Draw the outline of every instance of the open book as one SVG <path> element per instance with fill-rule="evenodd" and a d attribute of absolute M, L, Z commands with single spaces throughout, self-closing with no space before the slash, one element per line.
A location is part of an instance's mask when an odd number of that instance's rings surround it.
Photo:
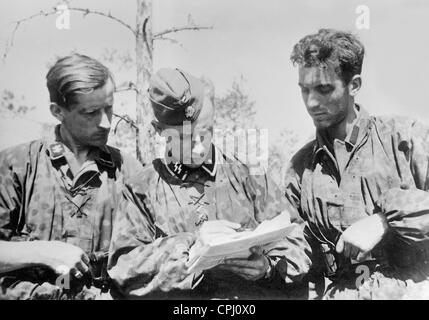
<path fill-rule="evenodd" d="M 251 253 L 249 249 L 255 246 L 265 246 L 271 243 L 282 239 L 290 233 L 293 227 L 290 222 L 289 214 L 283 212 L 282 214 L 270 220 L 264 221 L 252 231 L 245 231 L 233 233 L 217 238 L 202 246 L 195 245 L 190 249 L 188 263 L 188 272 L 195 273 L 212 268 L 219 264 L 222 264 L 225 259 L 236 258 L 248 258 Z"/>

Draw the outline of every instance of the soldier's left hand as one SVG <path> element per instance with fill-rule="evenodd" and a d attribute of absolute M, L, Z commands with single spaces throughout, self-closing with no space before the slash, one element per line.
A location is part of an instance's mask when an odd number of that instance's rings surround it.
<path fill-rule="evenodd" d="M 339 253 L 343 253 L 345 257 L 348 257 L 354 260 L 360 261 L 380 242 L 388 230 L 388 226 L 386 218 L 383 214 L 374 214 L 358 221 L 345 230 L 340 237 L 336 245 L 336 251 Z"/>
<path fill-rule="evenodd" d="M 234 259 L 229 259 L 225 260 L 223 264 L 216 267 L 223 270 L 227 270 L 234 273 L 247 280 L 255 281 L 265 277 L 270 266 L 268 259 L 265 255 L 262 254 L 262 250 L 258 247 L 255 247 L 250 249 L 252 253 L 250 257 L 246 259 L 242 259 L 238 258 Z"/>

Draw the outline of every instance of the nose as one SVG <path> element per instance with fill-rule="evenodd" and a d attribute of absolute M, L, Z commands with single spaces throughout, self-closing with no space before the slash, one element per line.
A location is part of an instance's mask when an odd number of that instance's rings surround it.
<path fill-rule="evenodd" d="M 102 111 L 102 117 L 100 122 L 99 127 L 106 129 L 110 129 L 111 125 L 111 122 L 108 116 L 105 111 Z"/>
<path fill-rule="evenodd" d="M 316 109 L 318 108 L 320 104 L 317 94 L 310 92 L 307 98 L 306 104 L 309 111 L 310 110 Z"/>

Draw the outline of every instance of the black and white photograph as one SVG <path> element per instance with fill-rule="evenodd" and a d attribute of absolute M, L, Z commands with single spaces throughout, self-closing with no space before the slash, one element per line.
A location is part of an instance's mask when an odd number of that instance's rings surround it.
<path fill-rule="evenodd" d="M 251 317 L 262 314 L 261 299 L 266 306 L 287 300 L 429 300 L 429 104 L 426 94 L 429 89 L 429 2 L 422 0 L 122 0 L 1 0 L 0 13 L 0 300 L 154 300 L 168 318 Z"/>

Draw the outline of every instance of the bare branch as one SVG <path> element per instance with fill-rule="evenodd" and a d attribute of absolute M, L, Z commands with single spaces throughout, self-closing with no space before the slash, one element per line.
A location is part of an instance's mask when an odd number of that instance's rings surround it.
<path fill-rule="evenodd" d="M 13 47 L 14 43 L 15 35 L 20 25 L 25 22 L 41 16 L 47 16 L 56 14 L 57 10 L 55 8 L 51 11 L 44 11 L 42 10 L 38 13 L 32 15 L 26 18 L 16 21 L 15 22 L 15 26 L 9 39 L 6 44 L 5 49 L 3 56 L 3 61 L 5 60 L 8 54 L 11 47 Z"/>
<path fill-rule="evenodd" d="M 133 119 L 132 119 L 127 115 L 122 115 L 124 116 L 114 113 L 113 115 L 116 117 L 120 118 L 120 119 L 117 123 L 114 129 L 114 131 L 115 135 L 120 122 L 123 121 L 124 121 L 130 125 L 132 127 L 136 129 L 138 129 L 138 127 Z"/>
<path fill-rule="evenodd" d="M 208 27 L 204 26 L 190 25 L 182 27 L 175 27 L 156 33 L 153 35 L 153 39 L 160 39 L 164 36 L 171 33 L 174 33 L 187 30 L 195 30 L 193 31 L 206 30 L 213 29 L 213 26 Z"/>
<path fill-rule="evenodd" d="M 103 16 L 110 19 L 115 21 L 122 25 L 131 31 L 135 36 L 136 32 L 131 26 L 120 19 L 112 15 L 110 12 L 106 13 L 90 9 L 81 8 L 73 7 L 67 8 L 72 11 L 76 11 L 83 12 L 84 17 L 89 14 L 100 15 L 98 16 Z"/>
<path fill-rule="evenodd" d="M 132 81 L 130 81 L 118 87 L 115 91 L 115 93 L 118 92 L 122 92 L 134 90 L 137 94 L 139 91 L 136 86 Z"/>
<path fill-rule="evenodd" d="M 5 50 L 3 56 L 3 61 L 5 60 L 8 54 L 10 49 L 14 44 L 15 35 L 19 27 L 22 23 L 26 22 L 35 18 L 45 16 L 45 17 L 56 14 L 63 10 L 57 10 L 57 6 L 50 10 L 52 11 L 46 11 L 42 10 L 37 13 L 22 19 L 14 22 L 15 26 L 13 30 L 10 38 L 6 44 Z M 68 7 L 67 10 L 73 11 L 82 12 L 84 17 L 89 14 L 99 15 L 115 21 L 124 26 L 128 29 L 135 35 L 136 31 L 129 25 L 123 21 L 113 16 L 110 12 L 106 13 L 90 9 L 84 8 L 72 7 Z"/>
<path fill-rule="evenodd" d="M 175 39 L 169 37 L 163 36 L 161 36 L 156 39 L 158 40 L 165 40 L 169 41 L 174 44 L 179 45 L 181 48 L 186 49 L 181 42 Z"/>

